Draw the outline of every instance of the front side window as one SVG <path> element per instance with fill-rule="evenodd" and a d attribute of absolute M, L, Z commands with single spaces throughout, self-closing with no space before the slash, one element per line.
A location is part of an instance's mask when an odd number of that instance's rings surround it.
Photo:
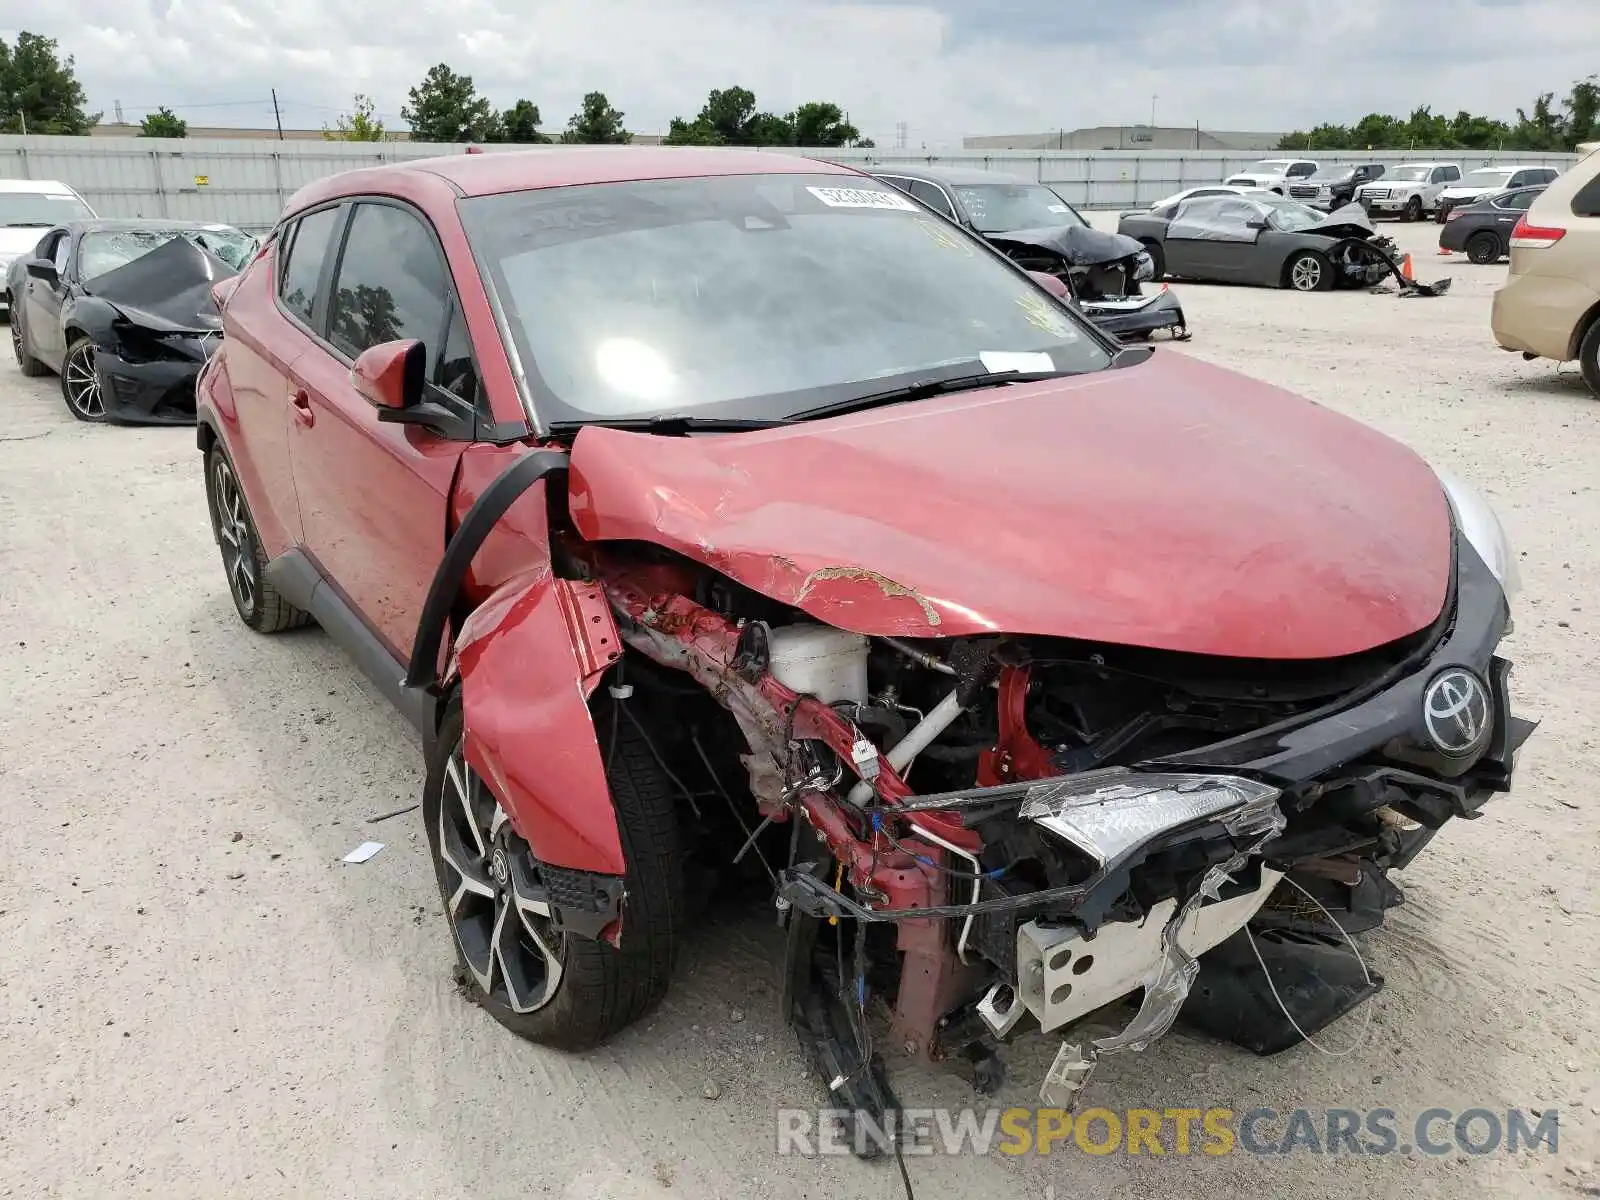
<path fill-rule="evenodd" d="M 50 248 L 49 255 L 56 269 L 58 277 L 63 277 L 66 272 L 70 256 L 71 244 L 71 239 L 65 232 L 56 236 L 53 247 Z"/>
<path fill-rule="evenodd" d="M 1029 229 L 1080 226 L 1086 222 L 1058 195 L 1046 185 L 1026 183 L 958 185 L 953 190 L 975 228 L 984 233 L 998 233 Z"/>
<path fill-rule="evenodd" d="M 15 191 L 2 191 L 0 195 L 0 228 L 47 228 L 60 224 L 94 218 L 94 213 L 77 196 L 66 193 Z"/>
<path fill-rule="evenodd" d="M 451 293 L 435 242 L 419 218 L 408 211 L 389 204 L 359 202 L 353 211 L 330 301 L 329 342 L 352 359 L 374 345 L 401 339 L 419 339 L 426 347 L 427 378 L 433 379 Z"/>
<path fill-rule="evenodd" d="M 982 244 L 935 219 L 886 183 L 830 174 L 770 174 L 581 185 L 459 200 L 464 227 L 496 293 L 543 417 L 553 424 L 674 414 L 771 419 L 872 394 L 914 379 L 968 370 L 1093 371 L 1109 365 L 1109 352 L 1076 316 Z"/>
<path fill-rule="evenodd" d="M 288 245 L 287 259 L 280 272 L 279 293 L 284 305 L 308 324 L 312 321 L 314 303 L 320 278 L 340 211 L 337 207 L 317 211 L 299 219 Z"/>

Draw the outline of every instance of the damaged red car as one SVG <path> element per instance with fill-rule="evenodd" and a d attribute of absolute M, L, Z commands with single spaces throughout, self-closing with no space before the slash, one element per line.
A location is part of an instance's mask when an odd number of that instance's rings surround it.
<path fill-rule="evenodd" d="M 199 442 L 213 527 L 238 615 L 262 633 L 317 622 L 417 727 L 428 762 L 422 812 L 464 988 L 515 1034 L 566 1048 L 591 1046 L 637 1018 L 670 987 L 675 957 L 707 905 L 765 905 L 783 929 L 782 1004 L 835 1104 L 882 1122 L 897 1110 L 887 1068 L 902 1053 L 948 1062 L 986 1091 L 1000 1082 L 1005 1042 L 1032 1029 L 1064 1038 L 1041 1095 L 1070 1106 L 1098 1058 L 1185 1023 L 1269 1054 L 1341 1017 L 1381 986 L 1348 941 L 1403 898 L 1387 875 L 1510 784 L 1516 753 L 1535 725 L 1513 713 L 1499 643 L 1509 628 L 1515 562 L 1485 500 L 1392 440 L 1312 402 L 1174 352 L 1118 345 L 982 239 L 935 220 L 888 185 L 838 165 L 754 152 L 618 148 L 459 156 L 352 171 L 303 188 L 247 270 L 217 287 L 227 337 L 199 381 Z M 1123 1033 L 1089 1042 L 1072 1030 L 1118 1001 L 1130 1007 Z"/>

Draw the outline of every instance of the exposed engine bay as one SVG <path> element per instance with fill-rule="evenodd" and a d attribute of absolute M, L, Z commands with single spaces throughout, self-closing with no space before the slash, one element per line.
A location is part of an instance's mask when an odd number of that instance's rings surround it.
<path fill-rule="evenodd" d="M 1285 750 L 1330 713 L 1372 711 L 1414 725 L 1419 669 L 1481 641 L 1506 610 L 1482 566 L 1429 629 L 1366 653 L 1317 662 L 1235 660 L 1041 637 L 875 638 L 832 627 L 671 552 L 641 544 L 579 545 L 567 569 L 601 586 L 627 650 L 591 703 L 616 706 L 649 733 L 653 751 L 682 792 L 701 861 L 713 872 L 743 870 L 774 902 L 788 939 L 784 1008 L 835 1104 L 880 1123 L 898 1107 L 871 1030 L 888 1026 L 890 1047 L 958 1067 L 985 1093 L 1002 1081 L 1001 1046 L 1026 1028 L 1064 1034 L 1090 1015 L 1141 996 L 1118 1036 L 1064 1041 L 1039 1095 L 1049 1105 L 1072 1108 L 1101 1055 L 1149 1044 L 1179 1020 L 1266 1054 L 1295 1044 L 1376 993 L 1383 981 L 1350 953 L 1349 935 L 1376 926 L 1400 896 L 1385 872 L 1409 861 L 1451 815 L 1474 817 L 1485 798 L 1508 787 L 1513 753 L 1535 726 L 1510 715 L 1502 660 L 1486 663 L 1497 716 L 1469 762 L 1376 729 L 1352 745 Z"/>

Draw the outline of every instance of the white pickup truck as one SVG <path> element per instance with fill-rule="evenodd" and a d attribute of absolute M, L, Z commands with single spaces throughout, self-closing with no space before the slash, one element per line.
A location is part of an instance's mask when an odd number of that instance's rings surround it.
<path fill-rule="evenodd" d="M 1424 162 L 1420 163 L 1403 163 L 1387 169 L 1379 180 L 1362 186 L 1356 190 L 1354 199 L 1371 215 L 1394 215 L 1405 221 L 1414 221 L 1434 212 L 1445 189 L 1461 180 L 1462 174 L 1459 164 L 1451 162 Z"/>
<path fill-rule="evenodd" d="M 1285 159 L 1269 159 L 1256 162 L 1246 170 L 1232 174 L 1224 181 L 1226 185 L 1265 189 L 1286 196 L 1288 185 L 1292 182 L 1310 177 L 1319 169 L 1319 163 L 1309 160 Z"/>

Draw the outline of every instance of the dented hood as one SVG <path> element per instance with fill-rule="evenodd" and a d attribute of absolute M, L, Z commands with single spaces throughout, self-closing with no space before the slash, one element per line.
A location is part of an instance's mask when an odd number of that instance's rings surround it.
<path fill-rule="evenodd" d="M 159 332 L 208 332 L 221 328 L 221 319 L 210 292 L 217 282 L 238 275 L 234 268 L 182 236 L 175 236 L 158 247 L 88 281 L 85 291 L 112 304 L 132 323 Z"/>
<path fill-rule="evenodd" d="M 745 434 L 674 438 L 588 426 L 577 435 L 571 458 L 571 506 L 579 532 L 588 539 L 636 539 L 668 547 L 832 625 L 867 634 L 938 637 L 993 632 L 1060 636 L 1214 655 L 1263 658 L 1326 658 L 1362 651 L 1416 632 L 1440 614 L 1452 558 L 1447 501 L 1431 469 L 1409 449 L 1352 420 L 1278 389 L 1180 355 L 1159 353 L 1145 365 L 1048 382 L 1007 386 Z"/>
<path fill-rule="evenodd" d="M 1377 232 L 1360 203 L 1351 202 L 1329 212 L 1320 224 L 1306 231 L 1335 237 L 1370 238 Z"/>
<path fill-rule="evenodd" d="M 985 235 L 991 242 L 1017 244 L 1048 250 L 1058 255 L 1071 266 L 1086 267 L 1113 263 L 1144 252 L 1144 246 L 1134 238 L 1118 233 L 1097 230 L 1086 226 L 1059 226 L 1003 232 Z"/>

